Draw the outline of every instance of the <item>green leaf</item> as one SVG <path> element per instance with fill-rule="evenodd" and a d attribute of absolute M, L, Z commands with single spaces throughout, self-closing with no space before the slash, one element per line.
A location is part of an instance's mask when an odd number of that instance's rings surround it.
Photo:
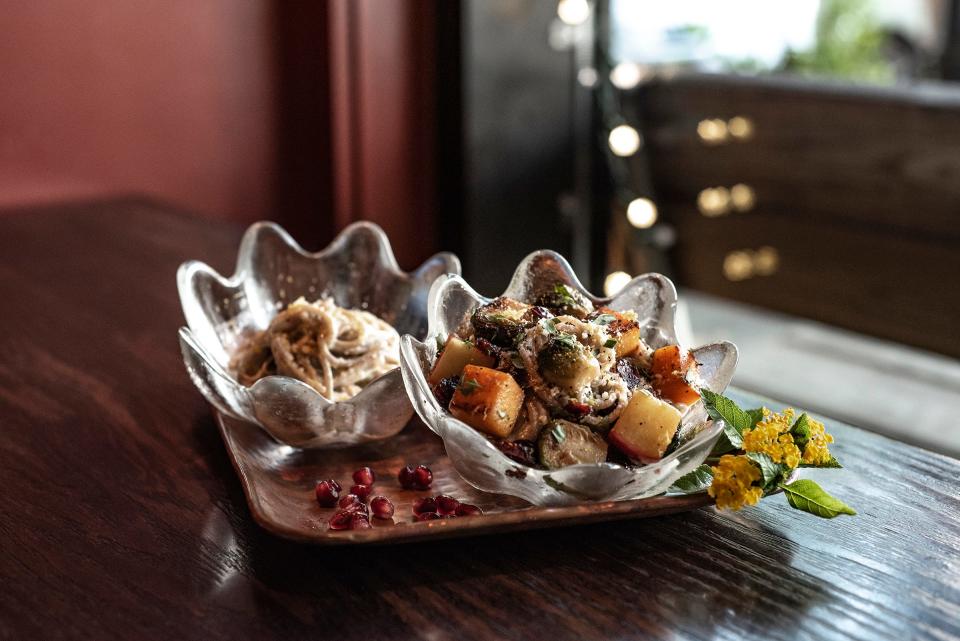
<path fill-rule="evenodd" d="M 592 320 L 594 323 L 605 326 L 617 320 L 615 316 L 611 314 L 601 314 Z"/>
<path fill-rule="evenodd" d="M 750 429 L 753 429 L 757 424 L 763 420 L 763 412 L 762 408 L 755 409 L 745 410 L 745 412 L 750 418 L 751 422 Z"/>
<path fill-rule="evenodd" d="M 742 448 L 743 438 L 743 431 L 751 428 L 753 424 L 751 416 L 738 407 L 734 401 L 704 388 L 701 392 L 705 407 L 710 417 L 716 420 L 723 420 L 725 424 L 724 431 L 727 438 L 732 446 L 737 449 Z"/>
<path fill-rule="evenodd" d="M 675 481 L 671 488 L 671 490 L 685 494 L 698 493 L 706 490 L 712 484 L 713 478 L 711 467 L 709 465 L 703 464 Z"/>
<path fill-rule="evenodd" d="M 791 428 L 790 432 L 796 445 L 797 445 L 801 452 L 810 439 L 811 431 L 807 414 L 803 412 L 797 419 Z"/>
<path fill-rule="evenodd" d="M 473 378 L 469 379 L 466 379 L 462 381 L 459 387 L 459 390 L 463 395 L 468 396 L 481 386 L 477 380 Z"/>
<path fill-rule="evenodd" d="M 720 437 L 714 447 L 711 451 L 710 456 L 718 456 L 737 450 L 738 448 L 733 446 L 725 433 L 720 435 Z"/>
<path fill-rule="evenodd" d="M 831 456 L 827 462 L 819 464 L 800 463 L 799 467 L 820 468 L 832 468 L 839 469 L 843 467 L 835 457 Z"/>
<path fill-rule="evenodd" d="M 565 441 L 566 437 L 565 431 L 562 424 L 558 423 L 553 426 L 551 430 L 551 434 L 554 438 L 557 443 L 562 443 Z"/>
<path fill-rule="evenodd" d="M 808 479 L 801 479 L 790 484 L 781 484 L 780 488 L 784 490 L 790 505 L 796 509 L 808 512 L 823 518 L 833 518 L 841 514 L 856 515 L 856 511 L 838 499 L 831 496 L 816 483 Z"/>
<path fill-rule="evenodd" d="M 783 480 L 783 476 L 787 472 L 789 468 L 783 464 L 774 462 L 770 456 L 764 453 L 754 452 L 747 452 L 746 456 L 760 467 L 762 475 L 764 491 L 768 491 L 774 487 Z"/>

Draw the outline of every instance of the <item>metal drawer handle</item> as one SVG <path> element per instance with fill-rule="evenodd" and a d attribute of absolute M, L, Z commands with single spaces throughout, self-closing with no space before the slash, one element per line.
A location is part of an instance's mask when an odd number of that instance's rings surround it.
<path fill-rule="evenodd" d="M 745 249 L 732 251 L 726 254 L 723 263 L 723 274 L 730 281 L 741 281 L 760 276 L 771 276 L 779 270 L 780 258 L 778 250 L 771 246 L 763 246 L 756 249 Z"/>
<path fill-rule="evenodd" d="M 698 210 L 706 217 L 716 217 L 725 215 L 733 211 L 744 212 L 751 210 L 754 206 L 756 201 L 756 194 L 752 187 L 743 183 L 739 183 L 729 188 L 723 187 L 713 187 L 704 189 L 698 194 L 697 203 Z"/>
<path fill-rule="evenodd" d="M 697 134 L 703 144 L 710 146 L 720 145 L 733 141 L 743 142 L 753 138 L 755 127 L 753 120 L 745 116 L 735 116 L 726 121 L 721 118 L 702 119 L 697 126 Z"/>

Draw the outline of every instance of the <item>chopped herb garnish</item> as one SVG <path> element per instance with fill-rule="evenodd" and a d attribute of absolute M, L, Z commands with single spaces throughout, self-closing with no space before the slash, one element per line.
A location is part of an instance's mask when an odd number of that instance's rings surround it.
<path fill-rule="evenodd" d="M 557 283 L 554 287 L 554 292 L 568 303 L 576 303 L 576 300 L 573 295 L 567 287 L 567 286 L 561 283 Z"/>
<path fill-rule="evenodd" d="M 524 363 L 522 359 L 518 353 L 513 353 L 510 357 L 511 362 L 514 367 L 518 369 L 524 369 Z"/>
<path fill-rule="evenodd" d="M 458 388 L 461 394 L 468 396 L 476 390 L 481 387 L 481 386 L 476 379 L 471 378 L 463 380 Z"/>
<path fill-rule="evenodd" d="M 618 342 L 616 339 L 611 338 L 604 342 L 604 347 L 608 348 L 612 348 L 616 346 Z"/>
<path fill-rule="evenodd" d="M 442 338 L 438 335 L 436 338 L 437 351 L 438 353 L 442 351 L 445 345 L 445 343 Z"/>
<path fill-rule="evenodd" d="M 565 432 L 563 426 L 560 424 L 555 424 L 551 429 L 551 434 L 557 443 L 562 443 L 566 438 Z"/>
<path fill-rule="evenodd" d="M 577 346 L 578 342 L 575 336 L 565 333 L 558 333 L 553 340 L 564 347 L 569 348 L 573 348 Z"/>
<path fill-rule="evenodd" d="M 547 318 L 549 319 L 544 319 L 541 323 L 544 328 L 548 333 L 552 334 L 556 334 L 559 332 L 556 328 L 554 320 L 551 318 Z"/>
<path fill-rule="evenodd" d="M 609 314 L 602 314 L 598 316 L 592 321 L 600 325 L 609 325 L 617 320 L 616 316 Z"/>

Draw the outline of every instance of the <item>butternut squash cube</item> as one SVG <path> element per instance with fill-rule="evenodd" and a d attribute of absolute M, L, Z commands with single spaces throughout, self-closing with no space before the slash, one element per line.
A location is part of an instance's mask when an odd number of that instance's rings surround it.
<path fill-rule="evenodd" d="M 683 353 L 677 344 L 658 348 L 653 354 L 651 367 L 653 376 L 651 382 L 660 395 L 670 401 L 689 405 L 696 402 L 700 397 L 699 393 L 686 380 L 687 371 L 693 364 L 693 360 L 687 353 Z"/>
<path fill-rule="evenodd" d="M 681 414 L 675 407 L 655 397 L 645 390 L 638 389 L 634 393 L 626 407 L 611 430 L 608 437 L 610 442 L 632 459 L 648 462 L 659 460 L 674 437 L 681 421 Z"/>
<path fill-rule="evenodd" d="M 473 344 L 451 335 L 446 342 L 432 369 L 428 380 L 431 385 L 435 385 L 445 378 L 455 377 L 459 376 L 467 364 L 481 365 L 490 368 L 495 362 L 493 357 L 481 351 Z"/>
<path fill-rule="evenodd" d="M 452 415 L 478 430 L 500 438 L 506 438 L 511 432 L 520 412 L 525 395 L 515 380 L 507 373 L 481 366 L 469 364 L 464 367 L 461 382 L 450 401 L 449 410 Z"/>

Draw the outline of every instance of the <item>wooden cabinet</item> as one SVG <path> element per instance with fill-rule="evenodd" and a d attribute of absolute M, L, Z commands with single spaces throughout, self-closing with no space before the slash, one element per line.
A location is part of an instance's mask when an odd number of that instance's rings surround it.
<path fill-rule="evenodd" d="M 960 139 L 960 89 L 918 88 L 900 90 L 829 87 L 794 81 L 694 76 L 650 83 L 637 92 L 634 106 L 643 125 L 656 196 L 662 215 L 679 229 L 674 261 L 680 282 L 705 291 L 811 318 L 960 357 Z"/>

